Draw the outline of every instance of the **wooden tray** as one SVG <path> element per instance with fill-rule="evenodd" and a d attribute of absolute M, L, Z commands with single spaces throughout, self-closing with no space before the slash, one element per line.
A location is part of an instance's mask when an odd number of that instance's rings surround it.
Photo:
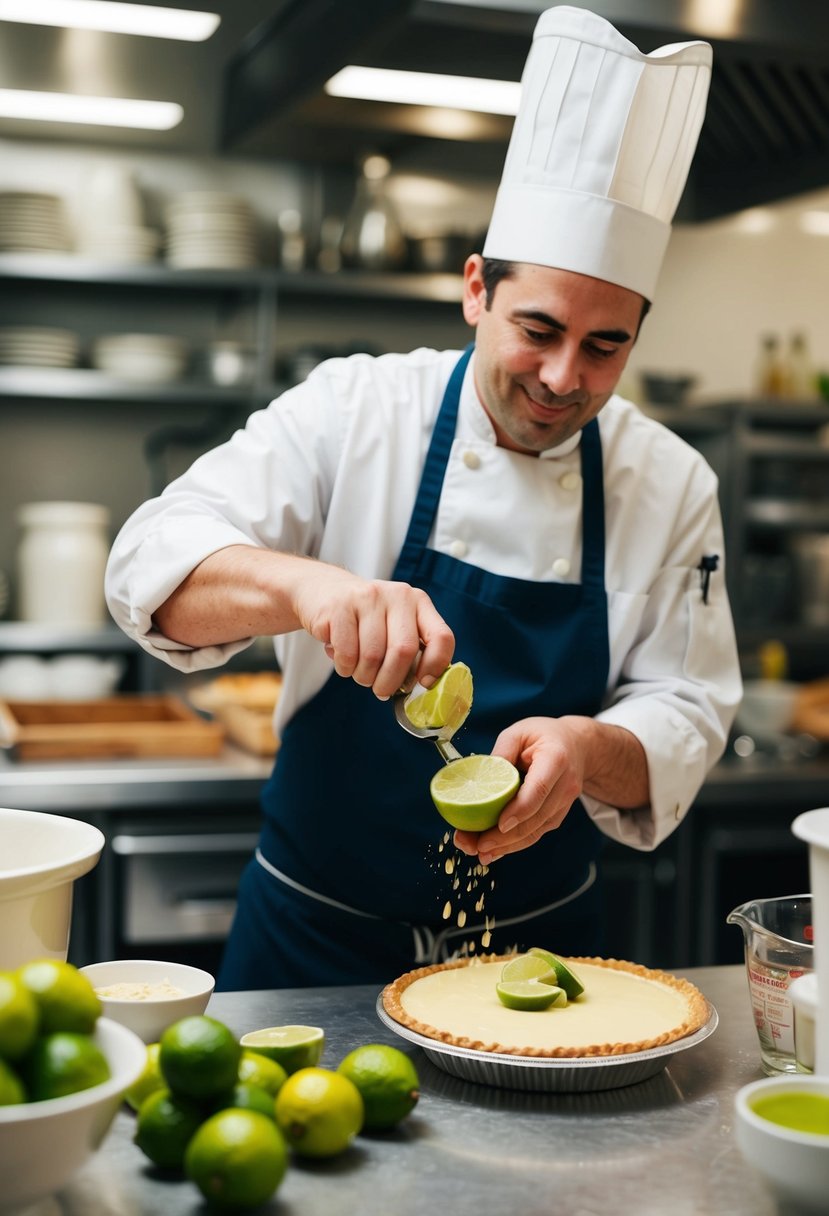
<path fill-rule="evenodd" d="M 244 749 L 257 755 L 271 756 L 276 754 L 279 745 L 273 729 L 273 710 L 252 709 L 246 706 L 227 704 L 216 710 L 216 716 L 223 724 L 229 738 Z"/>
<path fill-rule="evenodd" d="M 122 695 L 104 699 L 84 701 L 0 701 L 0 745 L 10 749 L 18 760 L 94 758 L 103 759 L 149 757 L 201 757 L 218 755 L 223 745 L 224 729 L 220 723 L 205 721 L 175 696 Z"/>

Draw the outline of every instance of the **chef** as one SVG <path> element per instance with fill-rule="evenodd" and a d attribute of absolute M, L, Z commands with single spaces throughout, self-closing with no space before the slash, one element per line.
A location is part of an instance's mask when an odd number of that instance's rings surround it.
<path fill-rule="evenodd" d="M 723 579 L 723 539 L 715 476 L 698 453 L 614 392 L 647 312 L 703 119 L 711 66 L 711 48 L 697 41 L 644 55 L 604 20 L 584 10 L 556 6 L 539 18 L 524 74 L 521 101 L 484 250 L 464 265 L 463 313 L 475 336 L 468 349 L 330 359 L 130 517 L 114 544 L 106 590 L 115 621 L 147 650 L 185 673 L 220 665 L 260 636 L 272 636 L 284 681 L 275 724 L 282 746 L 263 793 L 261 841 L 243 876 L 218 987 L 228 989 L 387 981 L 405 970 L 463 952 L 540 944 L 564 954 L 601 953 L 603 914 L 598 868 L 603 839 L 651 851 L 679 824 L 722 751 L 741 691 L 734 633 Z M 472 713 L 455 741 L 462 752 L 504 754 L 522 770 L 523 784 L 492 830 L 449 837 L 429 798 L 429 780 L 441 762 L 435 748 L 401 731 L 388 702 L 415 661 L 421 683 L 429 687 L 455 656 L 471 666 L 475 689 Z"/>

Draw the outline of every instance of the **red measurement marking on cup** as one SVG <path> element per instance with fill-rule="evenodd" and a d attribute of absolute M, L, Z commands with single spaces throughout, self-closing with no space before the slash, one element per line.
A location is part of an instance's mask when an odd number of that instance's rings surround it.
<path fill-rule="evenodd" d="M 813 942 L 813 929 L 812 925 L 807 925 L 804 929 L 803 935 L 805 941 L 809 942 Z"/>

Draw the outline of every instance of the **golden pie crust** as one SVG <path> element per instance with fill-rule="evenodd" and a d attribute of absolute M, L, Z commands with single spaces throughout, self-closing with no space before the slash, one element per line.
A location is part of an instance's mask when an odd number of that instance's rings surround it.
<path fill-rule="evenodd" d="M 565 958 L 577 971 L 585 985 L 585 993 L 565 1007 L 532 1012 L 506 1010 L 499 1002 L 495 989 L 503 964 L 515 955 L 456 961 L 422 968 L 403 974 L 382 991 L 383 1008 L 394 1020 L 421 1035 L 455 1046 L 490 1053 L 543 1058 L 571 1058 L 612 1056 L 644 1051 L 676 1041 L 698 1031 L 709 1019 L 709 1006 L 703 995 L 690 981 L 627 961 L 589 957 Z M 429 996 L 439 994 L 450 1010 L 431 1014 Z M 468 1016 L 469 1032 L 464 1034 L 455 1023 Z M 455 983 L 449 976 L 454 972 L 468 972 Z M 490 1032 L 487 1022 L 500 1027 L 502 1032 Z M 613 1036 L 621 1024 L 624 1028 L 616 1041 Z M 428 978 L 446 975 L 435 982 Z"/>

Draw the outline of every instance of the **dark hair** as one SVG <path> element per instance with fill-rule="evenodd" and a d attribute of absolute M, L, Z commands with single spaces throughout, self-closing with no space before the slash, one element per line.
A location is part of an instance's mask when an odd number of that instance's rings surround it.
<path fill-rule="evenodd" d="M 482 277 L 485 289 L 485 306 L 488 311 L 491 307 L 495 290 L 499 282 L 514 275 L 516 266 L 512 261 L 488 258 L 483 258 Z M 651 302 L 644 297 L 639 323 L 640 328 L 651 307 Z"/>

